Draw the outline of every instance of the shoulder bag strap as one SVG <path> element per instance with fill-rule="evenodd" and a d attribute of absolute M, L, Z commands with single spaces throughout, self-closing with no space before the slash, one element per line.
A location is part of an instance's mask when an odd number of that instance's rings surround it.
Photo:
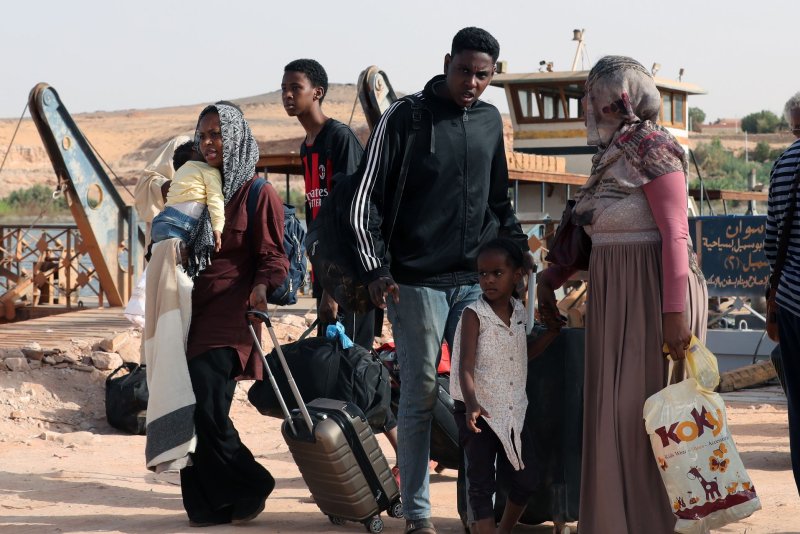
<path fill-rule="evenodd" d="M 791 190 L 784 215 L 778 246 L 775 266 L 770 277 L 768 291 L 776 290 L 778 285 L 787 254 L 789 240 L 792 228 L 794 217 L 794 206 L 797 196 L 798 182 L 800 182 L 800 165 L 798 165 L 794 177 Z"/>
<path fill-rule="evenodd" d="M 313 330 L 317 327 L 319 323 L 319 319 L 317 317 L 312 323 L 308 328 L 308 329 L 304 331 L 302 335 L 299 337 L 298 342 L 303 340 L 307 338 Z"/>
<path fill-rule="evenodd" d="M 406 179 L 410 165 L 410 162 L 416 135 L 420 128 L 421 122 L 422 106 L 420 106 L 416 100 L 410 97 L 404 98 L 411 104 L 412 110 L 412 125 L 410 130 L 407 134 L 402 162 L 393 204 L 389 219 L 390 223 L 386 244 L 387 250 L 391 240 L 403 193 Z"/>
<path fill-rule="evenodd" d="M 262 189 L 268 182 L 265 178 L 258 177 L 254 178 L 254 182 L 249 189 L 246 203 L 247 217 L 247 232 L 249 236 L 252 232 L 250 223 L 256 212 L 258 199 Z"/>

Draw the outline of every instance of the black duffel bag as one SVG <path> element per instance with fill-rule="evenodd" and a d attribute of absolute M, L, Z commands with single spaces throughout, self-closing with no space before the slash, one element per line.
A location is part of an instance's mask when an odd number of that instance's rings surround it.
<path fill-rule="evenodd" d="M 388 372 L 375 354 L 358 345 L 344 350 L 338 340 L 319 337 L 310 337 L 282 346 L 282 350 L 301 395 L 306 402 L 319 398 L 327 398 L 352 402 L 363 411 L 371 427 L 377 432 L 383 431 L 390 411 L 390 386 Z M 264 415 L 283 418 L 279 403 L 268 380 L 255 382 L 248 392 L 248 400 Z M 289 410 L 298 408 L 274 349 L 266 358 Z"/>
<path fill-rule="evenodd" d="M 144 435 L 146 431 L 146 413 L 149 396 L 146 378 L 145 365 L 131 362 L 125 362 L 108 376 L 106 380 L 106 418 L 111 426 L 132 434 Z M 125 369 L 127 373 L 120 376 L 114 376 Z"/>

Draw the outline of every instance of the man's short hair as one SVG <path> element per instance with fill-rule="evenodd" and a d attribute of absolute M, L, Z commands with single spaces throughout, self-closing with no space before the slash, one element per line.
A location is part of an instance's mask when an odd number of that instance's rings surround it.
<path fill-rule="evenodd" d="M 327 94 L 328 88 L 328 77 L 326 72 L 320 63 L 312 59 L 298 59 L 291 62 L 284 67 L 284 72 L 299 72 L 305 74 L 311 83 L 313 87 L 321 87 L 324 93 L 320 99 L 320 105 Z"/>
<path fill-rule="evenodd" d="M 497 60 L 500 52 L 500 46 L 497 40 L 489 33 L 485 30 L 475 27 L 468 27 L 460 30 L 453 38 L 451 49 L 451 56 L 455 56 L 458 53 L 466 50 L 486 53 L 491 57 L 494 64 Z"/>
<path fill-rule="evenodd" d="M 791 115 L 792 111 L 796 109 L 800 109 L 800 92 L 798 92 L 789 99 L 786 103 L 784 109 L 784 114 L 786 121 L 790 123 L 791 128 Z"/>

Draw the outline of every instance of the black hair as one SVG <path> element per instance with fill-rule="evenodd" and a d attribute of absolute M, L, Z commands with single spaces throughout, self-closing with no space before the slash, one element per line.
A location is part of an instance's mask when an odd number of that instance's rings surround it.
<path fill-rule="evenodd" d="M 495 251 L 504 253 L 512 267 L 516 269 L 524 267 L 524 255 L 522 250 L 518 244 L 509 238 L 499 237 L 501 238 L 495 238 L 481 246 L 478 252 L 478 256 L 479 256 L 488 251 Z"/>
<path fill-rule="evenodd" d="M 175 148 L 173 155 L 173 169 L 177 171 L 177 170 L 194 156 L 195 148 L 195 144 L 193 140 L 189 140 Z"/>
<path fill-rule="evenodd" d="M 460 30 L 454 37 L 452 42 L 450 55 L 454 56 L 458 53 L 466 50 L 486 53 L 491 57 L 494 64 L 497 60 L 500 52 L 500 46 L 497 40 L 489 33 L 485 30 L 475 27 L 468 27 Z"/>
<path fill-rule="evenodd" d="M 328 77 L 326 72 L 320 63 L 312 59 L 298 59 L 291 62 L 284 67 L 284 72 L 299 72 L 305 74 L 311 83 L 313 87 L 321 87 L 323 90 L 323 94 L 319 101 L 321 104 L 327 94 L 328 88 Z"/>

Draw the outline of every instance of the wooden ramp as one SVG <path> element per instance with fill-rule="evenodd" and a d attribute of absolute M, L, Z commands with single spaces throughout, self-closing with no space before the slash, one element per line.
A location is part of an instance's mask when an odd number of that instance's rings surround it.
<path fill-rule="evenodd" d="M 91 342 L 98 341 L 111 336 L 115 333 L 131 329 L 133 325 L 123 316 L 123 307 L 113 308 L 91 308 L 24 321 L 12 323 L 0 324 L 0 348 L 19 348 L 33 342 L 39 343 L 43 349 L 59 348 L 64 349 L 72 344 L 72 339 L 79 339 Z"/>

